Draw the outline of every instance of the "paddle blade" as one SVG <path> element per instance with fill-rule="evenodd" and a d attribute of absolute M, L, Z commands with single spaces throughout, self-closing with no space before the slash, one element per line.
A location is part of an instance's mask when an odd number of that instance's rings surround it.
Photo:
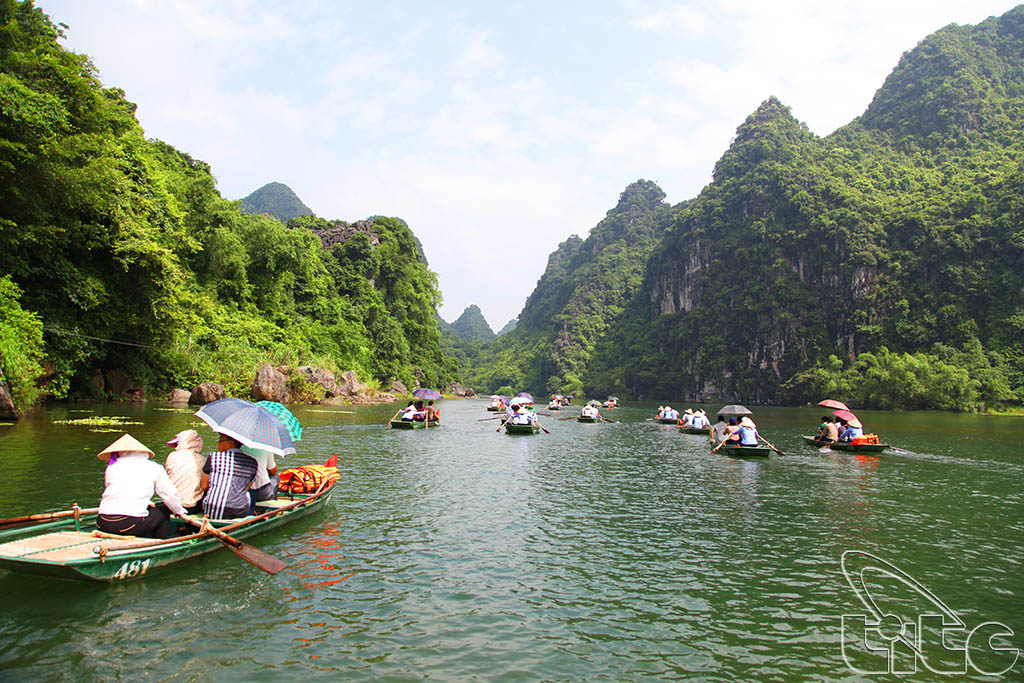
<path fill-rule="evenodd" d="M 276 574 L 288 566 L 286 563 L 258 549 L 238 540 L 239 545 L 236 546 L 224 539 L 219 539 L 225 547 L 229 549 L 239 557 L 270 574 Z"/>

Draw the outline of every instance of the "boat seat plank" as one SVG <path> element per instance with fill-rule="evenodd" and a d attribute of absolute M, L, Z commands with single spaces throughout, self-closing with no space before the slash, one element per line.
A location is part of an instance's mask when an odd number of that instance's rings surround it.
<path fill-rule="evenodd" d="M 110 549 L 114 550 L 121 546 L 134 544 L 140 541 L 139 537 L 126 536 L 121 538 L 97 538 L 90 533 L 74 531 L 63 531 L 44 534 L 0 544 L 0 556 L 59 562 L 93 557 L 92 548 L 102 542 Z"/>

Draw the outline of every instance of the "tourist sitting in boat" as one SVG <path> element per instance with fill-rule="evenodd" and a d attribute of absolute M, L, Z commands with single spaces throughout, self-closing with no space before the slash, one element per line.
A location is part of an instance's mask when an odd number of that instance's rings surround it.
<path fill-rule="evenodd" d="M 169 511 L 183 516 L 187 513 L 180 500 L 176 488 L 169 478 L 163 466 L 149 460 L 155 455 L 151 450 L 126 433 L 97 455 L 99 459 L 108 463 L 104 476 L 105 487 L 99 505 L 96 526 L 101 531 L 113 534 L 160 538 L 169 538 L 170 532 Z M 152 506 L 150 501 L 155 492 L 167 507 Z"/>
<path fill-rule="evenodd" d="M 823 418 L 822 428 L 819 432 L 818 436 L 818 440 L 823 442 L 832 443 L 839 441 L 839 431 L 837 422 L 837 418 L 827 416 Z"/>
<path fill-rule="evenodd" d="M 164 467 L 170 480 L 175 487 L 182 505 L 189 513 L 201 512 L 201 502 L 203 495 L 201 485 L 202 469 L 206 461 L 206 456 L 203 452 L 203 439 L 195 429 L 186 429 L 177 434 L 166 444 L 176 449 L 167 456 Z"/>
<path fill-rule="evenodd" d="M 430 400 L 432 401 L 428 401 L 425 412 L 425 418 L 427 422 L 439 422 L 439 416 L 440 410 L 434 407 L 434 401 Z"/>
<path fill-rule="evenodd" d="M 748 417 L 745 416 L 740 420 L 738 433 L 740 436 L 740 445 L 745 446 L 758 446 L 758 434 L 755 423 Z"/>
<path fill-rule="evenodd" d="M 728 426 L 723 415 L 717 415 L 717 421 L 714 426 L 715 436 L 715 441 L 718 442 L 724 440 L 728 427 Z"/>
<path fill-rule="evenodd" d="M 413 415 L 413 421 L 426 421 L 426 410 L 424 404 L 422 400 L 415 402 L 415 412 Z"/>
<path fill-rule="evenodd" d="M 694 412 L 691 408 L 687 408 L 684 412 L 682 420 L 682 427 L 692 427 L 694 418 Z"/>
<path fill-rule="evenodd" d="M 706 429 L 710 427 L 710 421 L 703 410 L 699 410 L 694 413 L 692 420 L 691 427 L 699 429 Z"/>
<path fill-rule="evenodd" d="M 840 441 L 848 442 L 852 442 L 854 438 L 863 436 L 864 434 L 862 424 L 856 420 L 843 421 L 844 428 L 839 438 Z"/>
<path fill-rule="evenodd" d="M 403 410 L 400 419 L 403 421 L 411 421 L 414 419 L 416 412 L 416 408 L 414 402 L 410 400 L 407 405 Z"/>
<path fill-rule="evenodd" d="M 674 409 L 670 406 L 666 406 L 664 412 L 663 419 L 678 420 L 680 415 L 678 411 Z"/>
<path fill-rule="evenodd" d="M 528 411 L 524 404 L 519 404 L 514 413 L 509 420 L 511 424 L 520 425 L 527 425 L 535 423 L 537 419 L 534 413 Z"/>
<path fill-rule="evenodd" d="M 280 480 L 278 473 L 278 467 L 273 453 L 265 450 L 249 448 L 242 445 L 240 451 L 257 461 L 257 474 L 249 488 L 250 504 L 249 514 L 254 514 L 256 502 L 276 499 Z"/>
<path fill-rule="evenodd" d="M 203 513 L 212 519 L 227 519 L 248 516 L 250 509 L 250 499 L 249 488 L 256 476 L 258 468 L 257 461 L 241 451 L 239 442 L 225 434 L 219 434 L 218 451 L 210 454 L 203 469 L 202 486 L 206 493 L 203 500 Z"/>
<path fill-rule="evenodd" d="M 724 431 L 724 435 L 723 437 L 727 445 L 740 445 L 742 438 L 740 434 L 740 427 L 738 418 L 734 417 L 730 417 L 727 425 Z"/>
<path fill-rule="evenodd" d="M 656 415 L 654 419 L 658 420 L 663 418 L 664 416 L 665 407 L 663 406 L 659 406 Z"/>
<path fill-rule="evenodd" d="M 592 404 L 588 404 L 581 409 L 581 416 L 586 417 L 590 417 L 599 418 L 600 414 L 597 406 Z"/>

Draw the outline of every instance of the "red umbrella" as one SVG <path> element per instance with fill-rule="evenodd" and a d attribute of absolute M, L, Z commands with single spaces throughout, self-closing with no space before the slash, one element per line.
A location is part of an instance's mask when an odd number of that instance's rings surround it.
<path fill-rule="evenodd" d="M 833 410 L 832 413 L 837 417 L 855 427 L 862 427 L 862 425 L 857 417 L 853 413 L 848 410 Z"/>
<path fill-rule="evenodd" d="M 817 403 L 818 406 L 820 406 L 834 409 L 848 411 L 849 409 L 845 404 L 839 401 L 834 400 L 830 399 L 826 399 Z"/>

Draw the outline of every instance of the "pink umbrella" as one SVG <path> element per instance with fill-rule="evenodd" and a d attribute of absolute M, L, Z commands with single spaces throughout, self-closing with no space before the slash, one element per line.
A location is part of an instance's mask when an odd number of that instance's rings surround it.
<path fill-rule="evenodd" d="M 819 406 L 841 410 L 848 411 L 849 409 L 845 404 L 839 401 L 834 400 L 830 399 L 826 399 L 817 403 L 818 407 Z"/>
<path fill-rule="evenodd" d="M 855 427 L 862 427 L 861 421 L 849 410 L 833 410 L 832 413 L 837 417 Z"/>

